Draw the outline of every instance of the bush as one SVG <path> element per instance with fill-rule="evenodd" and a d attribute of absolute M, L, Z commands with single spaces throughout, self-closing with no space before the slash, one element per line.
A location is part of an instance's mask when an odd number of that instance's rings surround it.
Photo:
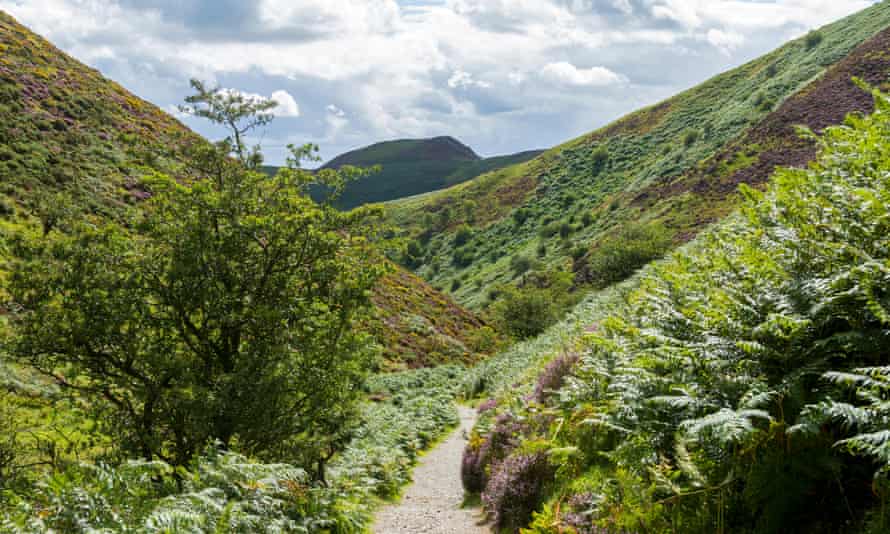
<path fill-rule="evenodd" d="M 525 273 L 530 270 L 533 264 L 531 259 L 524 255 L 516 255 L 511 258 L 510 265 L 511 269 L 514 273 L 515 277 Z"/>
<path fill-rule="evenodd" d="M 560 232 L 561 224 L 559 221 L 554 221 L 542 227 L 539 232 L 540 237 L 546 239 L 550 238 L 554 236 Z"/>
<path fill-rule="evenodd" d="M 462 283 L 460 279 L 454 279 L 451 284 L 450 289 L 451 293 L 457 291 L 462 285 Z"/>
<path fill-rule="evenodd" d="M 502 329 L 519 339 L 525 339 L 536 335 L 542 332 L 555 321 L 557 311 L 552 292 L 546 289 L 533 288 L 510 288 L 504 292 L 503 298 L 494 305 L 493 314 Z"/>
<path fill-rule="evenodd" d="M 691 129 L 686 131 L 683 135 L 682 140 L 684 147 L 689 148 L 697 142 L 700 137 L 700 131 L 693 129 Z"/>
<path fill-rule="evenodd" d="M 571 224 L 567 222 L 563 222 L 559 227 L 559 233 L 560 237 L 564 239 L 568 237 L 573 233 L 574 229 Z"/>
<path fill-rule="evenodd" d="M 479 493 L 486 487 L 488 480 L 487 474 L 491 468 L 509 455 L 519 444 L 522 438 L 529 430 L 527 425 L 508 414 L 502 414 L 497 416 L 491 429 L 484 438 L 477 435 L 472 436 L 464 451 L 461 468 L 461 476 L 464 489 L 469 493 Z"/>
<path fill-rule="evenodd" d="M 529 219 L 531 212 L 526 208 L 520 208 L 515 210 L 512 215 L 513 219 L 517 226 L 521 226 L 525 221 Z"/>
<path fill-rule="evenodd" d="M 592 284 L 596 288 L 603 288 L 626 278 L 642 266 L 662 256 L 671 245 L 671 240 L 666 230 L 659 224 L 630 224 L 623 227 L 616 233 L 605 238 L 595 245 L 578 270 L 579 282 Z"/>
<path fill-rule="evenodd" d="M 464 245 L 471 240 L 474 234 L 473 230 L 468 225 L 464 224 L 457 229 L 454 238 L 454 247 L 460 247 Z"/>
<path fill-rule="evenodd" d="M 538 377 L 535 387 L 533 396 L 534 400 L 540 403 L 545 401 L 549 395 L 558 390 L 563 386 L 565 379 L 570 373 L 579 360 L 579 356 L 575 354 L 561 356 L 554 359 L 548 364 Z"/>
<path fill-rule="evenodd" d="M 815 30 L 808 33 L 805 38 L 805 45 L 807 50 L 811 50 L 817 47 L 824 39 L 824 35 L 819 31 Z"/>
<path fill-rule="evenodd" d="M 482 499 L 487 510 L 492 514 L 495 528 L 499 530 L 517 531 L 528 523 L 537 507 L 546 486 L 553 478 L 554 470 L 550 464 L 546 452 L 539 452 L 513 454 L 493 468 L 491 477 L 482 494 Z"/>
<path fill-rule="evenodd" d="M 537 250 L 537 255 L 540 259 L 541 258 L 545 257 L 547 253 L 547 247 L 545 243 L 542 243 L 538 245 Z"/>
<path fill-rule="evenodd" d="M 471 265 L 474 259 L 474 251 L 467 247 L 457 248 L 453 253 L 453 263 L 458 266 L 463 268 Z"/>

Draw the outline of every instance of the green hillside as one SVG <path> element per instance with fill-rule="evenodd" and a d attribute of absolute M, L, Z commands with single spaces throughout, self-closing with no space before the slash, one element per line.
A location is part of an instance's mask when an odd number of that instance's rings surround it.
<path fill-rule="evenodd" d="M 882 3 L 789 43 L 768 54 L 654 106 L 636 112 L 605 127 L 550 150 L 528 162 L 494 171 L 449 189 L 386 204 L 393 220 L 415 241 L 415 271 L 438 287 L 451 288 L 459 301 L 478 310 L 489 302 L 489 289 L 513 280 L 522 270 L 516 265 L 571 271 L 580 283 L 599 279 L 609 267 L 607 256 L 617 235 L 663 231 L 674 243 L 682 243 L 732 210 L 736 203 L 738 183 L 763 184 L 776 164 L 802 165 L 816 153 L 811 142 L 798 139 L 793 126 L 800 123 L 817 128 L 839 123 L 848 111 L 871 111 L 871 100 L 850 79 L 854 74 L 876 84 L 884 83 L 890 70 L 885 31 L 890 24 L 890 5 Z"/>
<path fill-rule="evenodd" d="M 340 209 L 350 209 L 364 204 L 375 203 L 431 192 L 461 183 L 483 173 L 503 167 L 526 161 L 538 155 L 540 151 L 532 151 L 504 156 L 481 158 L 471 149 L 452 137 L 444 136 L 426 139 L 407 139 L 381 142 L 342 154 L 325 164 L 323 168 L 336 169 L 344 165 L 363 166 L 380 166 L 379 172 L 351 183 L 345 189 L 342 195 L 335 203 Z M 311 194 L 317 200 L 325 199 L 326 191 L 317 187 Z"/>
<path fill-rule="evenodd" d="M 570 532 L 798 533 L 886 532 L 890 523 L 887 488 L 890 465 L 887 396 L 890 391 L 887 354 L 890 301 L 887 296 L 890 142 L 890 95 L 876 94 L 878 113 L 852 116 L 843 127 L 827 128 L 818 143 L 819 158 L 807 169 L 779 169 L 763 193 L 748 187 L 738 213 L 710 229 L 666 259 L 648 266 L 625 283 L 589 296 L 570 316 L 535 340 L 520 344 L 466 374 L 464 395 L 486 399 L 479 407 L 480 419 L 464 453 L 461 474 L 466 491 L 480 496 L 497 530 L 541 533 Z"/>
<path fill-rule="evenodd" d="M 0 238 L 21 231 L 40 231 L 41 221 L 91 214 L 122 219 L 147 195 L 142 185 L 143 167 L 171 172 L 176 170 L 176 146 L 204 141 L 166 113 L 75 60 L 0 11 L 0 178 Z M 469 336 L 482 325 L 480 320 L 428 286 L 421 279 L 400 271 L 382 281 L 376 301 L 379 306 L 378 318 L 371 327 L 385 346 L 388 367 L 417 366 L 424 362 L 471 361 L 475 356 Z M 409 325 L 408 317 L 414 317 L 429 328 Z M 0 240 L 0 282 L 3 275 L 2 262 L 5 251 Z M 403 293 L 403 300 L 389 298 L 394 293 Z M 409 350 L 401 340 L 414 339 Z"/>

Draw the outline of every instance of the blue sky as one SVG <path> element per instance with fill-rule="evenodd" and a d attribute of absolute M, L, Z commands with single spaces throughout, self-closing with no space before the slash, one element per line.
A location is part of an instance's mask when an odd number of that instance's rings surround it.
<path fill-rule="evenodd" d="M 383 139 L 454 135 L 485 156 L 552 146 L 594 129 L 630 111 L 658 101 L 768 51 L 814 28 L 871 5 L 873 0 L 223 0 L 0 0 L 0 7 L 65 50 L 141 96 L 172 112 L 189 92 L 188 79 L 194 77 L 280 102 L 276 121 L 259 134 L 270 163 L 281 163 L 286 143 L 318 143 L 325 158 Z M 221 133 L 185 116 L 185 122 L 211 139 Z"/>

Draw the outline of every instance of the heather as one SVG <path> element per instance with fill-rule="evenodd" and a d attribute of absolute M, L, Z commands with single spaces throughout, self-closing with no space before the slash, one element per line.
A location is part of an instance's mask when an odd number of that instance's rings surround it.
<path fill-rule="evenodd" d="M 580 360 L 559 391 L 541 403 L 527 395 L 504 391 L 498 404 L 511 407 L 509 416 L 532 422 L 514 451 L 546 449 L 558 482 L 540 493 L 529 528 L 534 532 L 570 531 L 723 532 L 885 532 L 888 474 L 886 407 L 888 372 L 885 361 L 887 332 L 887 229 L 890 99 L 872 90 L 876 111 L 871 116 L 850 115 L 843 126 L 827 128 L 822 136 L 800 132 L 819 147 L 819 158 L 809 169 L 779 169 L 765 193 L 743 188 L 746 200 L 739 213 L 661 263 L 648 267 L 620 307 L 590 327 L 579 343 Z M 484 442 L 491 431 L 480 425 L 477 441 Z M 502 482 L 482 491 L 501 495 Z M 501 501 L 489 498 L 486 502 L 495 514 Z M 541 381 L 556 367 L 542 367 Z"/>

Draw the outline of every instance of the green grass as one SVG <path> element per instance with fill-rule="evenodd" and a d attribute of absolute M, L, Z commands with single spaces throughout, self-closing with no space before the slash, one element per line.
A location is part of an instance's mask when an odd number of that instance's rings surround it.
<path fill-rule="evenodd" d="M 546 244 L 546 253 L 539 259 L 547 268 L 571 269 L 571 251 L 578 246 L 588 246 L 626 222 L 663 222 L 678 243 L 730 212 L 738 199 L 731 184 L 719 191 L 699 191 L 684 183 L 675 191 L 663 186 L 707 165 L 721 150 L 743 139 L 743 135 L 789 98 L 804 90 L 864 41 L 890 26 L 890 5 L 884 2 L 820 30 L 821 41 L 809 47 L 804 37 L 650 108 L 643 109 L 592 133 L 567 142 L 528 162 L 491 172 L 447 190 L 387 203 L 392 220 L 410 236 L 431 235 L 417 272 L 439 288 L 457 287 L 453 293 L 461 303 L 475 309 L 484 307 L 488 288 L 513 280 L 508 258 L 518 253 L 534 257 L 540 244 Z M 462 247 L 462 262 L 454 263 L 453 231 L 465 222 L 477 229 L 473 239 Z M 729 172 L 752 164 L 756 151 L 713 173 L 704 173 L 705 184 L 723 184 Z M 571 225 L 571 234 L 564 238 L 540 236 L 540 229 L 554 222 Z M 510 214 L 521 207 L 528 212 L 524 221 L 518 225 Z"/>

